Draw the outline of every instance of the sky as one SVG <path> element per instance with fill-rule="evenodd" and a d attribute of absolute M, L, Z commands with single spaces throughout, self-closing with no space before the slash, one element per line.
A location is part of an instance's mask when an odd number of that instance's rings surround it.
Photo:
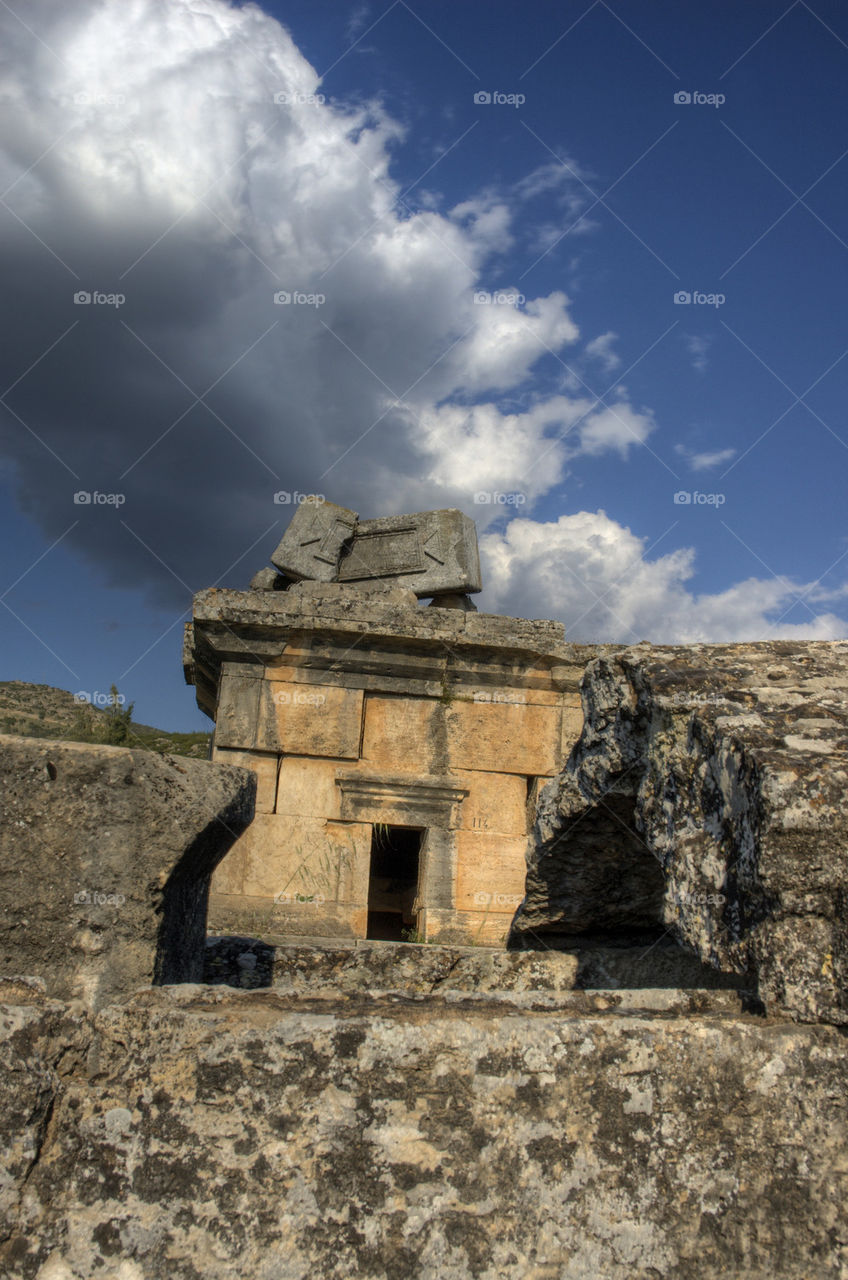
<path fill-rule="evenodd" d="M 302 494 L 317 493 L 369 517 L 457 506 L 477 521 L 483 571 L 482 611 L 562 620 L 572 641 L 675 642 L 848 637 L 848 543 L 844 501 L 848 448 L 848 217 L 848 7 L 832 2 L 634 0 L 341 3 L 335 0 L 235 5 L 216 0 L 19 0 L 0 6 L 0 256 L 5 302 L 0 350 L 0 518 L 6 555 L 0 590 L 1 678 L 52 684 L 98 701 L 114 681 L 140 721 L 179 730 L 209 727 L 181 676 L 181 632 L 195 591 L 214 586 L 243 589 L 269 558 Z"/>

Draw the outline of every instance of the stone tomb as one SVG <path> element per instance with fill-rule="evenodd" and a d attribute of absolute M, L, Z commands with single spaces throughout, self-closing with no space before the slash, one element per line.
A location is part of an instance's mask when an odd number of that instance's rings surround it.
<path fill-rule="evenodd" d="M 482 589 L 475 525 L 471 519 L 457 509 L 446 509 L 361 521 L 356 512 L 315 496 L 300 504 L 271 560 L 277 570 L 290 579 L 345 582 L 358 581 L 401 586 L 413 590 L 418 598 L 460 593 L 476 593 Z"/>
<path fill-rule="evenodd" d="M 256 818 L 222 862 L 211 884 L 209 923 L 212 931 L 255 932 L 260 928 L 294 936 L 386 938 L 502 945 L 524 893 L 528 824 L 539 782 L 557 775 L 583 724 L 577 685 L 586 660 L 564 643 L 562 624 L 483 615 L 460 608 L 420 607 L 414 591 L 363 583 L 301 581 L 284 590 L 209 590 L 197 594 L 186 638 L 186 674 L 201 708 L 216 721 L 214 760 L 253 769 L 258 779 Z"/>

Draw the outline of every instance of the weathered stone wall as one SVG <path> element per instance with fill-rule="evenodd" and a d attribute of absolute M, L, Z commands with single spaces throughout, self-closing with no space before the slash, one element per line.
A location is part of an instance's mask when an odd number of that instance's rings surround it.
<path fill-rule="evenodd" d="M 537 973 L 532 992 L 462 992 L 460 978 L 431 994 L 335 993 L 313 987 L 301 963 L 297 990 L 245 991 L 187 986 L 152 990 L 89 1019 L 34 995 L 0 1010 L 0 1113 L 6 1157 L 0 1183 L 0 1273 L 11 1280 L 371 1280 L 720 1280 L 843 1280 L 848 1262 L 846 1222 L 848 1123 L 844 1038 L 836 1028 L 794 1025 L 743 1016 L 733 993 L 569 993 Z"/>
<path fill-rule="evenodd" d="M 773 642 L 745 645 L 643 646 L 598 658 L 588 666 L 582 686 L 586 723 L 564 774 L 543 790 L 527 882 L 527 897 L 514 927 L 515 940 L 613 928 L 625 933 L 654 921 L 712 964 L 751 977 L 767 1007 L 802 1020 L 848 1021 L 848 643 Z"/>
<path fill-rule="evenodd" d="M 40 976 L 50 994 L 96 1007 L 147 983 L 198 980 L 202 974 L 209 881 L 215 867 L 252 819 L 255 777 L 248 771 L 138 750 L 0 735 L 0 973 Z"/>
<path fill-rule="evenodd" d="M 283 591 L 203 592 L 195 599 L 195 616 L 187 646 L 189 676 L 197 685 L 199 702 L 216 717 L 215 760 L 255 769 L 258 780 L 257 818 L 215 873 L 210 906 L 210 925 L 219 931 L 317 937 L 366 936 L 373 831 L 386 824 L 424 831 L 415 912 L 416 932 L 430 941 L 503 944 L 524 890 L 528 818 L 539 780 L 556 775 L 578 735 L 582 720 L 577 683 L 591 651 L 565 645 L 560 624 L 488 616 L 447 608 L 420 608 L 412 591 L 363 589 L 346 584 L 306 582 Z"/>

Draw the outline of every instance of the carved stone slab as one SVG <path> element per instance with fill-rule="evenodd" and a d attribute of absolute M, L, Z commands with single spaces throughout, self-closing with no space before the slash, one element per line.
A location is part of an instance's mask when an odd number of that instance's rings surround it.
<path fill-rule="evenodd" d="M 357 522 L 354 538 L 343 550 L 338 573 L 338 581 L 393 580 L 413 590 L 420 597 L 451 593 L 479 592 L 482 586 L 475 524 L 468 516 L 456 509 L 443 509 Z"/>
<path fill-rule="evenodd" d="M 322 499 L 308 497 L 296 510 L 280 543 L 271 557 L 272 564 L 283 573 L 296 580 L 305 578 L 327 582 L 337 581 L 339 561 L 343 545 L 353 535 L 357 525 L 357 513 Z"/>

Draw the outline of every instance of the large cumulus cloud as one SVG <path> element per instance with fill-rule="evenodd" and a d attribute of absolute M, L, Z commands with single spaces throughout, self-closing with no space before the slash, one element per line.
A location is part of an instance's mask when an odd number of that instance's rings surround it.
<path fill-rule="evenodd" d="M 282 512 L 271 504 L 273 491 L 320 490 L 372 513 L 425 505 L 466 505 L 491 468 L 487 449 L 469 469 L 463 448 L 480 430 L 472 405 L 480 402 L 488 438 L 522 441 L 500 479 L 515 487 L 530 456 L 549 453 L 542 490 L 560 479 L 569 452 L 558 437 L 578 412 L 562 397 L 546 403 L 530 396 L 526 382 L 537 359 L 579 339 L 565 294 L 483 304 L 475 296 L 489 255 L 508 238 L 509 207 L 483 198 L 446 213 L 406 208 L 390 175 L 391 148 L 400 128 L 377 108 L 346 110 L 322 101 L 317 77 L 282 27 L 256 7 L 233 8 L 217 0 L 80 0 L 65 9 L 37 3 L 29 17 L 36 39 L 4 11 L 8 39 L 2 73 L 3 266 L 20 303 L 14 333 L 2 352 L 7 447 L 18 465 L 22 502 L 54 537 L 77 517 L 73 540 L 117 579 L 184 594 L 182 583 L 211 581 Z M 105 527 L 101 511 L 73 509 L 74 490 L 126 493 L 122 516 L 129 528 Z M 126 295 L 124 306 L 73 304 L 78 289 Z M 495 397 L 522 387 L 524 412 L 504 414 Z M 446 434 L 432 425 L 454 415 L 456 430 Z"/>
<path fill-rule="evenodd" d="M 504 533 L 487 533 L 480 542 L 488 585 L 498 606 L 506 604 L 520 616 L 546 616 L 566 619 L 568 636 L 575 641 L 601 641 L 679 643 L 787 638 L 804 639 L 831 639 L 848 637 L 848 624 L 834 614 L 815 610 L 830 597 L 815 583 L 796 583 L 783 578 L 749 579 L 716 594 L 694 594 L 686 586 L 694 571 L 694 554 L 685 548 L 649 559 L 646 542 L 602 512 L 582 512 L 545 523 L 522 518 L 513 519 Z M 790 611 L 801 615 L 801 621 L 786 621 Z"/>
<path fill-rule="evenodd" d="M 52 539 L 77 522 L 68 540 L 113 582 L 136 584 L 158 599 L 185 605 L 188 589 L 244 579 L 265 556 L 289 510 L 273 505 L 274 491 L 321 491 L 370 515 L 448 504 L 474 511 L 482 530 L 501 508 L 471 504 L 477 490 L 521 491 L 522 517 L 482 540 L 494 607 L 518 613 L 578 616 L 580 631 L 613 637 L 716 638 L 760 630 L 783 604 L 776 584 L 750 584 L 698 601 L 684 587 L 693 565 L 687 550 L 648 563 L 642 541 L 602 514 L 565 517 L 552 525 L 532 520 L 533 504 L 561 482 L 581 456 L 612 453 L 624 460 L 654 429 L 652 415 L 620 389 L 606 403 L 595 400 L 573 371 L 581 357 L 615 367 L 611 331 L 585 343 L 561 289 L 514 306 L 507 297 L 480 300 L 496 256 L 513 242 L 515 209 L 545 191 L 572 217 L 582 198 L 563 166 L 547 164 L 508 191 L 480 191 L 443 212 L 432 198 L 410 208 L 392 175 L 392 150 L 403 131 L 377 104 L 355 108 L 322 101 L 318 77 L 281 26 L 255 6 L 234 7 L 221 0 L 31 0 L 24 24 L 7 6 L 0 10 L 0 262 L 15 309 L 0 354 L 3 447 L 16 472 L 19 500 Z M 121 509 L 74 506 L 77 490 L 125 495 Z M 570 362 L 545 384 L 536 379 L 538 362 L 566 351 Z M 74 304 L 79 291 L 125 296 L 124 305 Z M 827 614 L 808 633 L 837 625 Z"/>

